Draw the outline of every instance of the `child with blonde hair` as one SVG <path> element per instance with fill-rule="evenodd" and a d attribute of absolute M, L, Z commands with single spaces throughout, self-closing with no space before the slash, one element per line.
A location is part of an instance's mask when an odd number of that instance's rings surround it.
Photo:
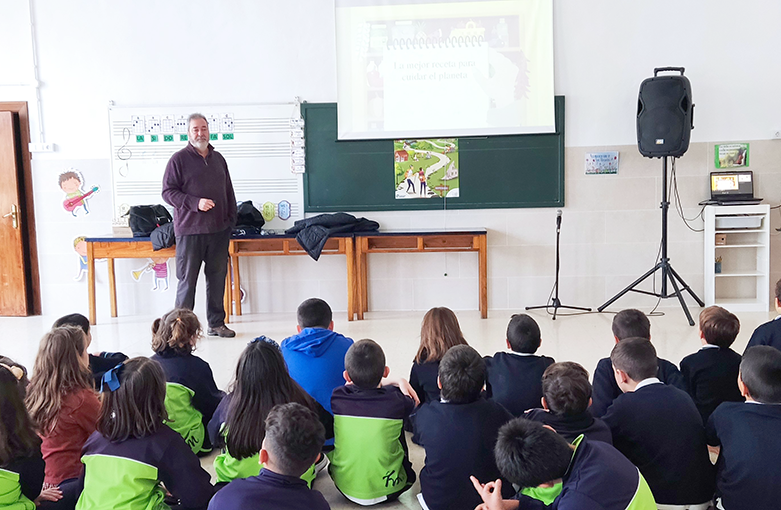
<path fill-rule="evenodd" d="M 205 428 L 224 395 L 217 387 L 210 366 L 202 359 L 192 354 L 202 333 L 201 325 L 197 317 L 190 309 L 176 309 L 155 320 L 152 329 L 153 333 L 152 348 L 156 353 L 151 358 L 161 364 L 166 380 L 166 391 L 165 404 L 168 415 L 167 424 L 182 436 L 195 453 L 208 453 L 212 448 Z"/>

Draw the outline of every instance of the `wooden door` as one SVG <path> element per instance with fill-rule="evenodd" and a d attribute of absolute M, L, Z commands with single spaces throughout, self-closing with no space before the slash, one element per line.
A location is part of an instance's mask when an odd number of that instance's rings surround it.
<path fill-rule="evenodd" d="M 24 316 L 28 314 L 27 275 L 27 266 L 24 254 L 23 218 L 22 211 L 23 206 L 19 183 L 19 170 L 21 163 L 14 114 L 7 111 L 0 111 L 0 184 L 0 255 L 0 316 Z"/>

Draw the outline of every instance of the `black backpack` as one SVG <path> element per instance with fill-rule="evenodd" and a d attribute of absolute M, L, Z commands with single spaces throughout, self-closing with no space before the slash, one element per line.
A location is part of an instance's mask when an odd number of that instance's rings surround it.
<path fill-rule="evenodd" d="M 131 206 L 129 212 L 129 225 L 134 237 L 149 237 L 156 228 L 172 221 L 172 217 L 166 208 L 158 203 L 154 205 L 143 205 Z"/>
<path fill-rule="evenodd" d="M 259 210 L 255 208 L 251 200 L 247 200 L 238 204 L 237 211 L 237 215 L 236 228 L 240 228 L 253 227 L 259 229 L 264 226 L 265 220 Z"/>

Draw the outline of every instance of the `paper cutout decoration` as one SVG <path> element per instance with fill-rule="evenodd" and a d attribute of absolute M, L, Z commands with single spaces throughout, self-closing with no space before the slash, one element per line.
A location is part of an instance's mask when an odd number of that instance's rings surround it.
<path fill-rule="evenodd" d="M 153 291 L 160 289 L 163 292 L 169 290 L 169 281 L 168 266 L 167 264 L 168 258 L 164 257 L 154 257 L 149 259 L 149 263 L 142 268 L 132 271 L 131 275 L 136 282 L 140 281 L 141 276 L 145 273 L 149 272 L 153 274 Z"/>
<path fill-rule="evenodd" d="M 84 180 L 81 174 L 74 169 L 69 169 L 59 175 L 59 186 L 65 194 L 65 199 L 62 207 L 76 218 L 78 209 L 84 210 L 84 215 L 90 214 L 87 205 L 87 199 L 93 194 L 99 191 L 99 186 L 94 186 L 85 192 L 82 188 L 84 184 Z"/>
<path fill-rule="evenodd" d="M 74 278 L 75 281 L 80 281 L 88 271 L 87 244 L 85 240 L 85 236 L 79 236 L 74 239 L 73 244 L 74 250 L 77 254 L 79 259 L 79 268 L 78 272 Z"/>

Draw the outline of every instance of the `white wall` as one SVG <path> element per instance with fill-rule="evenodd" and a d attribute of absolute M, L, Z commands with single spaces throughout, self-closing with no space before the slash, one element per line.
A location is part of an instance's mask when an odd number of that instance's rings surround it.
<path fill-rule="evenodd" d="M 40 117 L 35 87 L 30 86 L 33 66 L 27 0 L 4 0 L 0 6 L 0 46 L 19 50 L 0 59 L 0 100 L 27 100 L 31 106 L 32 140 L 56 143 L 57 152 L 34 155 L 33 165 L 45 315 L 86 309 L 86 284 L 71 281 L 77 265 L 70 244 L 76 235 L 98 235 L 110 233 L 110 193 L 97 194 L 89 218 L 72 218 L 63 212 L 56 176 L 71 165 L 86 174 L 87 181 L 110 187 L 107 105 L 110 100 L 120 105 L 206 104 L 288 101 L 297 95 L 311 103 L 336 100 L 333 2 L 318 0 L 217 2 L 204 0 L 115 2 L 31 0 L 40 91 Z M 566 96 L 567 191 L 562 241 L 562 299 L 567 304 L 597 306 L 653 265 L 659 236 L 660 162 L 641 158 L 636 151 L 634 117 L 639 83 L 660 66 L 684 66 L 692 83 L 696 123 L 690 151 L 679 161 L 679 186 L 687 215 L 696 215 L 698 202 L 706 197 L 706 175 L 713 167 L 713 142 L 752 141 L 751 168 L 757 173 L 758 194 L 774 204 L 781 200 L 781 140 L 769 141 L 772 130 L 781 128 L 781 60 L 776 56 L 781 40 L 776 24 L 781 17 L 781 4 L 777 0 L 692 2 L 607 0 L 598 2 L 554 2 L 556 93 Z M 545 303 L 553 279 L 553 209 L 366 213 L 387 228 L 421 225 L 457 227 L 484 226 L 489 228 L 489 306 L 496 310 Z M 372 309 L 402 310 L 444 305 L 459 309 L 477 308 L 476 256 L 470 254 L 419 256 L 372 255 L 370 298 Z M 292 311 L 302 299 L 316 294 L 328 299 L 336 310 L 346 309 L 344 260 L 340 257 L 323 257 L 320 262 L 291 258 L 246 262 L 241 268 L 250 312 Z M 688 231 L 671 211 L 671 255 L 676 268 L 698 292 L 702 292 L 702 235 Z M 134 283 L 127 274 L 142 261 L 118 261 L 120 314 L 157 314 L 173 303 L 173 293 L 151 295 L 146 286 Z M 583 152 L 616 148 L 622 152 L 619 176 L 583 176 Z M 655 300 L 632 295 L 616 305 L 653 306 Z M 104 269 L 99 269 L 98 296 L 107 296 Z M 97 312 L 106 318 L 109 305 L 102 299 Z M 781 266 L 773 264 L 774 278 L 781 275 Z"/>

